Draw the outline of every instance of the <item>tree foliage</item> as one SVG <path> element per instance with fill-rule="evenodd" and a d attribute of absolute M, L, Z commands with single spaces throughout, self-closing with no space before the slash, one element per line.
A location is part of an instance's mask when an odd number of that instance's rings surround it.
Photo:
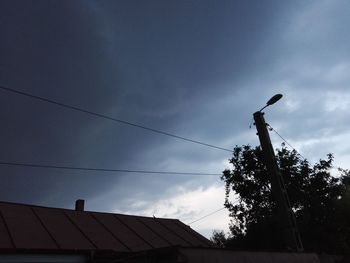
<path fill-rule="evenodd" d="M 313 165 L 305 159 L 301 158 L 295 150 L 289 150 L 282 144 L 281 148 L 277 149 L 276 156 L 296 219 L 305 249 L 309 251 L 324 252 L 339 252 L 350 251 L 350 181 L 349 171 L 340 169 L 338 176 L 332 176 L 331 171 L 333 163 L 333 154 L 328 154 L 326 158 Z M 270 176 L 265 168 L 263 154 L 259 146 L 255 148 L 246 145 L 241 147 L 236 146 L 233 152 L 233 157 L 229 160 L 233 167 L 232 170 L 225 170 L 221 178 L 225 183 L 226 190 L 225 207 L 229 210 L 231 219 L 230 227 L 232 238 L 226 241 L 227 245 L 251 249 L 284 249 L 280 217 L 276 208 L 276 203 L 271 193 L 271 184 Z"/>
<path fill-rule="evenodd" d="M 214 230 L 211 239 L 210 237 L 210 241 L 214 243 L 216 246 L 221 248 L 225 248 L 227 243 L 227 238 L 224 232 L 225 231 L 219 230 Z"/>

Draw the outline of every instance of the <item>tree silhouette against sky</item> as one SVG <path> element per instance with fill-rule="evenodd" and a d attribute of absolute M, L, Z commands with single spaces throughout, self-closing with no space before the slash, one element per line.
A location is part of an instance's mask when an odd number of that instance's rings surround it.
<path fill-rule="evenodd" d="M 312 165 L 294 150 L 288 150 L 283 143 L 281 148 L 276 150 L 276 157 L 289 197 L 297 222 L 305 250 L 309 251 L 334 253 L 339 252 L 345 252 L 350 250 L 350 214 L 349 210 L 350 202 L 350 174 L 348 170 L 338 169 L 338 175 L 330 174 L 333 167 L 333 154 L 328 154 L 326 159 L 321 159 L 316 164 Z M 227 239 L 219 232 L 214 232 L 213 241 L 223 246 L 237 248 L 255 249 L 282 250 L 286 249 L 282 236 L 283 226 L 276 208 L 276 203 L 271 193 L 271 184 L 270 176 L 265 167 L 263 154 L 260 148 L 247 145 L 235 147 L 230 162 L 233 166 L 232 170 L 225 170 L 221 178 L 225 183 L 226 190 L 225 207 L 229 210 L 231 219 L 230 226 L 231 235 Z"/>

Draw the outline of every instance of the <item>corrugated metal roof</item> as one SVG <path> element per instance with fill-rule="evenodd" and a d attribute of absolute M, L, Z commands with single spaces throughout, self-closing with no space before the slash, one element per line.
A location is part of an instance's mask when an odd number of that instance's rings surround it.
<path fill-rule="evenodd" d="M 178 220 L 172 219 L 163 219 L 107 213 L 92 212 L 86 211 L 78 211 L 66 209 L 42 207 L 30 205 L 0 202 L 0 250 L 32 249 L 49 250 L 112 250 L 116 252 L 132 252 L 172 246 L 193 247 L 211 247 L 211 242 Z"/>

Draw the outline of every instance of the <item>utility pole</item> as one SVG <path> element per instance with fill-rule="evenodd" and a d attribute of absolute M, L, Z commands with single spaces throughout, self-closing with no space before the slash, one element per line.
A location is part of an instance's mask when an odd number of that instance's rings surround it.
<path fill-rule="evenodd" d="M 292 211 L 288 196 L 284 183 L 283 179 L 280 172 L 271 142 L 269 134 L 265 120 L 263 116 L 264 114 L 261 109 L 253 114 L 256 127 L 258 133 L 257 133 L 264 156 L 267 169 L 271 179 L 271 185 L 272 193 L 277 203 L 278 209 L 282 219 L 283 235 L 286 246 L 291 250 L 299 252 L 303 251 L 303 247 L 293 211 Z M 274 103 L 283 96 L 278 94 L 279 98 L 276 100 L 276 96 L 272 97 L 264 108 Z"/>

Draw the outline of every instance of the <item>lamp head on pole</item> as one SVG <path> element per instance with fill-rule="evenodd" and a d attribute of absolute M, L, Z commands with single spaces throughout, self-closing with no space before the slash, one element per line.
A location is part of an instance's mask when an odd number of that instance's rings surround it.
<path fill-rule="evenodd" d="M 267 107 L 274 104 L 275 103 L 282 98 L 283 95 L 281 94 L 277 94 L 275 95 L 268 100 L 266 104 L 260 111 L 261 111 Z"/>

